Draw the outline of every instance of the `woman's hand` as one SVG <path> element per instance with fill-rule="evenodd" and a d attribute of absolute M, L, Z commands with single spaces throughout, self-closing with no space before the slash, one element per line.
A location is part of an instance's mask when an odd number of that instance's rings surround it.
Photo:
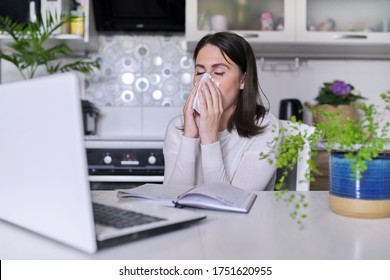
<path fill-rule="evenodd" d="M 202 144 L 210 144 L 218 141 L 218 134 L 220 123 L 221 117 L 223 112 L 222 97 L 219 88 L 215 85 L 216 84 L 209 79 L 202 85 L 199 96 L 200 106 L 200 114 L 198 126 L 199 130 L 199 134 Z"/>

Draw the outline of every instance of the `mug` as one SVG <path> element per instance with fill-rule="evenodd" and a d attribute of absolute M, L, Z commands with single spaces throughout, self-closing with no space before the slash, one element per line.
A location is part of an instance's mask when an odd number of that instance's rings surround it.
<path fill-rule="evenodd" d="M 224 31 L 228 29 L 228 21 L 226 16 L 222 15 L 215 15 L 210 18 L 211 25 L 211 30 L 216 31 Z"/>

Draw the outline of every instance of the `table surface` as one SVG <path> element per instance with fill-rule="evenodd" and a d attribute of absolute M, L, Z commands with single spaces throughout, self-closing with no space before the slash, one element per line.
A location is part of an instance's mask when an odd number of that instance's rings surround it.
<path fill-rule="evenodd" d="M 183 260 L 222 259 L 226 260 L 261 259 L 276 260 L 285 259 L 390 259 L 390 218 L 378 219 L 361 219 L 346 217 L 333 213 L 328 207 L 328 192 L 322 191 L 303 192 L 309 205 L 307 212 L 308 216 L 304 222 L 303 230 L 289 216 L 290 209 L 282 202 L 275 199 L 274 192 L 257 192 L 258 196 L 249 214 L 235 213 L 208 210 L 194 209 L 190 211 L 200 211 L 207 214 L 207 218 L 189 227 L 104 249 L 95 254 L 88 254 L 66 246 L 0 220 L 0 259 L 146 259 L 179 259 Z M 116 191 L 93 191 L 93 197 L 95 201 L 104 201 L 116 199 Z"/>

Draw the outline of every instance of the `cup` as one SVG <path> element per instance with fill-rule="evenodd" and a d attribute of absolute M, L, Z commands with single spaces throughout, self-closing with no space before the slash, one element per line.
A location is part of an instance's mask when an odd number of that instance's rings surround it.
<path fill-rule="evenodd" d="M 228 29 L 228 21 L 226 16 L 222 15 L 215 15 L 210 18 L 211 25 L 211 30 L 216 31 L 224 31 Z"/>

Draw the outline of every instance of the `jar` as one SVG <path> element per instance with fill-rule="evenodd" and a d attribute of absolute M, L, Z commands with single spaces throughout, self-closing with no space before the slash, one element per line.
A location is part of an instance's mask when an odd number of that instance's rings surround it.
<path fill-rule="evenodd" d="M 70 34 L 74 34 L 83 36 L 84 34 L 84 15 L 82 12 L 78 11 L 72 11 L 71 13 L 72 19 L 70 23 Z"/>

